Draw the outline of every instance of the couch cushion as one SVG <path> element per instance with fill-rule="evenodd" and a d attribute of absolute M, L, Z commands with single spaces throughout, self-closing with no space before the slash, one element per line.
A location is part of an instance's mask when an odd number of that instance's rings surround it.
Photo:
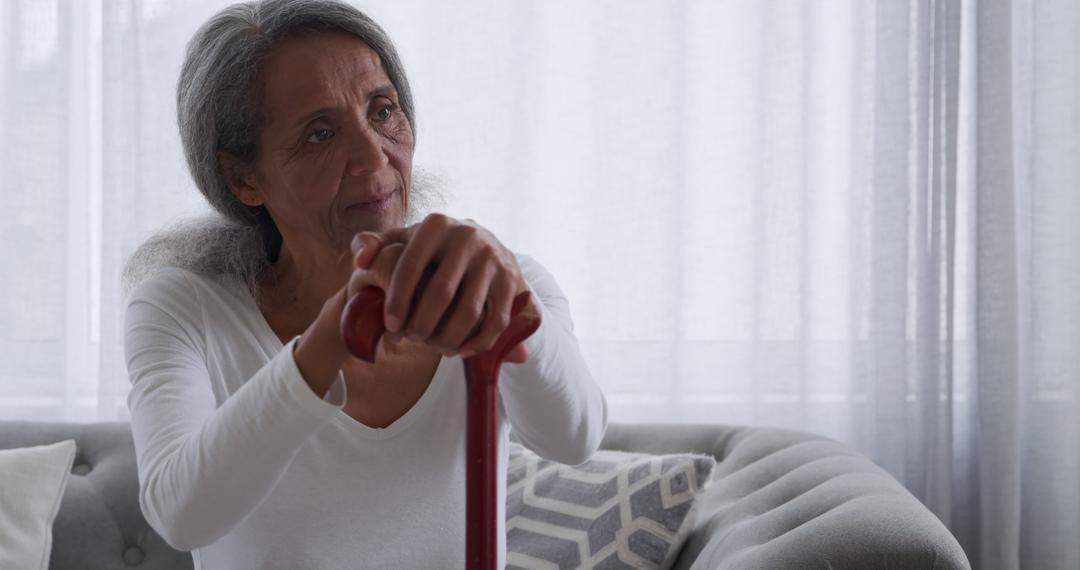
<path fill-rule="evenodd" d="M 707 455 L 656 455 L 601 451 L 580 465 L 568 466 L 544 460 L 518 443 L 510 443 L 506 514 L 508 568 L 668 568 L 693 526 L 695 501 L 715 465 L 715 459 Z"/>

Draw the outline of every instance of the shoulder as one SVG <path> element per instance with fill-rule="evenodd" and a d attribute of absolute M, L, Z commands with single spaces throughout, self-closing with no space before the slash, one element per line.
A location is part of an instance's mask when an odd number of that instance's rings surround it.
<path fill-rule="evenodd" d="M 128 295 L 126 304 L 130 306 L 136 303 L 143 302 L 154 304 L 167 304 L 189 300 L 193 300 L 195 293 L 192 283 L 193 273 L 187 270 L 175 267 L 164 267 L 156 270 L 140 282 Z"/>
<path fill-rule="evenodd" d="M 551 272 L 531 255 L 515 252 L 519 267 L 525 279 L 537 295 L 543 300 L 556 299 L 565 299 L 565 295 Z"/>
<path fill-rule="evenodd" d="M 240 286 L 236 279 L 223 275 L 209 276 L 178 267 L 163 267 L 156 270 L 140 282 L 127 296 L 127 306 L 140 301 L 163 305 L 198 305 L 204 297 L 213 292 L 215 296 L 226 291 L 234 294 L 236 288 Z"/>
<path fill-rule="evenodd" d="M 517 261 L 522 274 L 529 283 L 535 287 L 539 284 L 549 280 L 554 282 L 554 277 L 546 267 L 530 255 L 522 253 L 514 252 Z"/>
<path fill-rule="evenodd" d="M 519 267 L 528 280 L 530 274 L 537 274 L 541 272 L 547 272 L 546 268 L 538 262 L 535 258 L 530 255 L 518 252 L 513 252 L 518 262 Z"/>
<path fill-rule="evenodd" d="M 155 271 L 140 282 L 126 297 L 125 312 L 129 319 L 139 315 L 156 316 L 163 319 L 165 315 L 185 328 L 202 329 L 207 311 L 205 305 L 207 299 L 215 299 L 220 297 L 219 291 L 224 286 L 213 278 L 178 267 L 163 267 Z"/>

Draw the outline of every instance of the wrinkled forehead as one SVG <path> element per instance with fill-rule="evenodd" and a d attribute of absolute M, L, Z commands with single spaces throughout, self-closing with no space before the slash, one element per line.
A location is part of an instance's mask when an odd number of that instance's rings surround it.
<path fill-rule="evenodd" d="M 364 93 L 390 82 L 379 56 L 373 49 L 357 37 L 341 33 L 308 33 L 283 40 L 267 57 L 260 75 L 262 79 L 262 110 L 266 127 L 289 119 L 294 115 L 329 104 L 339 104 L 353 96 Z"/>

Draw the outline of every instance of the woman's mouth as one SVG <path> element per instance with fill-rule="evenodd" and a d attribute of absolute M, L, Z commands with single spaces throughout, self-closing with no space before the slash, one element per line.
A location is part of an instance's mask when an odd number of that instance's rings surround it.
<path fill-rule="evenodd" d="M 397 190 L 395 190 L 377 199 L 371 201 L 354 204 L 347 208 L 348 211 L 372 213 L 378 213 L 383 212 L 389 209 L 392 202 L 393 197 Z"/>

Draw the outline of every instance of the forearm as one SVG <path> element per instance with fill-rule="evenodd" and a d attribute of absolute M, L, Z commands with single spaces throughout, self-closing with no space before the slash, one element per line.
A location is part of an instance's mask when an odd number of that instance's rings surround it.
<path fill-rule="evenodd" d="M 568 464 L 578 464 L 588 459 L 599 445 L 607 425 L 607 404 L 602 392 L 592 377 L 571 331 L 564 328 L 549 309 L 534 296 L 543 320 L 540 328 L 525 343 L 529 353 L 529 360 L 521 364 L 504 364 L 500 388 L 503 406 L 516 434 L 524 444 L 545 458 Z"/>
<path fill-rule="evenodd" d="M 305 440 L 339 410 L 344 398 L 344 384 L 330 390 L 331 403 L 318 398 L 301 379 L 291 354 L 283 351 L 208 416 L 199 417 L 172 403 L 167 392 L 154 395 L 140 391 L 132 407 L 132 428 L 140 454 L 139 461 L 141 485 L 140 502 L 148 521 L 175 549 L 190 550 L 212 543 L 225 534 L 252 511 L 274 487 Z"/>
<path fill-rule="evenodd" d="M 319 370 L 310 368 L 311 383 L 304 377 L 294 356 L 298 353 L 296 338 L 244 380 L 239 388 L 226 395 L 215 391 L 216 379 L 211 377 L 212 350 L 207 344 L 203 311 L 195 288 L 185 272 L 172 270 L 147 281 L 131 295 L 125 314 L 125 354 L 132 385 L 128 398 L 140 486 L 140 504 L 147 521 L 173 548 L 191 550 L 215 542 L 255 509 L 271 491 L 305 441 L 335 415 L 345 403 L 345 384 L 336 367 L 328 382 Z M 310 348 L 326 346 L 321 331 L 334 331 L 326 324 L 312 329 Z M 236 366 L 227 366 L 219 373 L 236 374 Z M 226 345 L 219 348 L 228 356 L 233 347 Z M 315 366 L 326 362 L 313 358 Z"/>

